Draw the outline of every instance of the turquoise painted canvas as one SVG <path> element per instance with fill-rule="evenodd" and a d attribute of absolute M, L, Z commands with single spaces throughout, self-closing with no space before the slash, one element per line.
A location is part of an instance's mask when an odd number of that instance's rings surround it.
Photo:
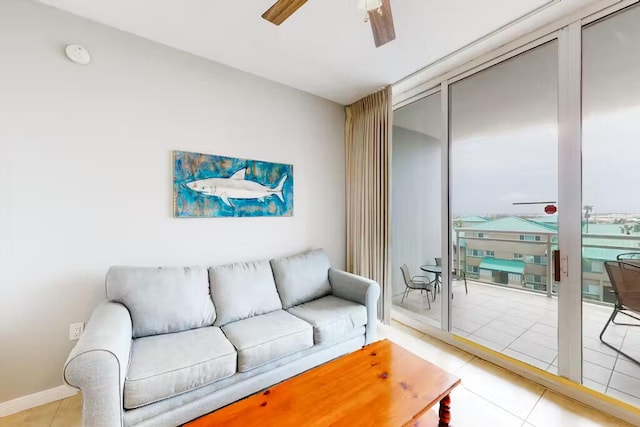
<path fill-rule="evenodd" d="M 174 151 L 174 217 L 246 217 L 269 216 L 293 216 L 293 165 L 180 151 Z"/>

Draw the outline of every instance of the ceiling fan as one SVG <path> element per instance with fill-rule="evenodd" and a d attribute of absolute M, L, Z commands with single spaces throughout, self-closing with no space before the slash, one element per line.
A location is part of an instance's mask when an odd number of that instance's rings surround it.
<path fill-rule="evenodd" d="M 371 24 L 375 45 L 379 47 L 395 39 L 396 38 L 391 9 L 390 4 L 390 0 L 364 0 L 367 19 Z M 275 4 L 264 13 L 262 17 L 276 25 L 280 25 L 303 5 L 309 0 L 277 0 Z"/>

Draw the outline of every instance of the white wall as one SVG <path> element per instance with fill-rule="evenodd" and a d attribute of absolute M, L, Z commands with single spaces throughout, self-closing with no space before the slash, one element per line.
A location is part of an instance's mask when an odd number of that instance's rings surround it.
<path fill-rule="evenodd" d="M 441 205 L 440 201 L 441 187 L 441 150 L 440 141 L 433 137 L 399 127 L 393 127 L 392 174 L 392 279 L 394 295 L 402 292 L 405 288 L 399 266 L 406 263 L 413 275 L 423 274 L 418 267 L 424 264 L 434 264 L 434 257 L 441 257 Z"/>
<path fill-rule="evenodd" d="M 104 297 L 104 275 L 109 265 L 207 265 L 283 255 L 313 247 L 326 247 L 334 266 L 344 267 L 345 218 L 343 108 L 337 104 L 120 32 L 32 2 L 17 0 L 0 1 L 0 241 L 0 403 L 62 384 L 62 366 L 73 344 L 68 339 L 68 324 L 87 320 L 95 304 Z M 295 181 L 294 217 L 286 218 L 172 219 L 172 152 L 176 149 L 294 164 Z M 82 43 L 93 53 L 94 63 L 85 67 L 72 64 L 62 54 L 67 43 Z"/>
<path fill-rule="evenodd" d="M 438 138 L 441 138 L 442 132 L 441 97 L 439 92 L 436 93 L 404 106 L 398 109 L 394 110 L 393 121 L 393 125 L 402 128 Z"/>

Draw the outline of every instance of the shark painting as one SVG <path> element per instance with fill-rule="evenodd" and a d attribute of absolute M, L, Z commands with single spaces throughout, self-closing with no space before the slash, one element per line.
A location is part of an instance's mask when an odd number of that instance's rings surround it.
<path fill-rule="evenodd" d="M 294 188 L 293 165 L 182 151 L 173 151 L 173 208 L 175 217 L 182 218 L 293 216 Z"/>
<path fill-rule="evenodd" d="M 266 197 L 277 196 L 284 204 L 284 199 L 282 191 L 287 175 L 283 175 L 278 183 L 274 188 L 270 188 L 257 182 L 245 179 L 246 169 L 244 168 L 237 171 L 227 178 L 210 178 L 193 181 L 185 184 L 188 188 L 204 195 L 219 197 L 227 206 L 234 207 L 229 199 L 252 199 L 264 202 Z"/>

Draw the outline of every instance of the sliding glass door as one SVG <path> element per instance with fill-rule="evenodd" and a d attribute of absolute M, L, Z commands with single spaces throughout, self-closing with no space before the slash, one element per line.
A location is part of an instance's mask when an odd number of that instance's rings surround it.
<path fill-rule="evenodd" d="M 581 18 L 548 34 L 475 62 L 476 67 L 464 67 L 425 84 L 433 89 L 417 101 L 394 111 L 392 201 L 393 312 L 451 334 L 468 349 L 482 346 L 508 365 L 516 360 L 552 374 L 564 377 L 632 405 L 640 406 L 640 198 L 635 194 L 640 172 L 640 4 L 623 9 Z M 415 277 L 433 285 L 433 293 L 406 285 Z M 400 267 L 407 264 L 409 276 L 403 276 Z M 531 375 L 547 376 L 534 368 Z"/>
<path fill-rule="evenodd" d="M 551 272 L 551 254 L 558 242 L 556 209 L 558 189 L 557 73 L 558 63 L 558 44 L 555 40 L 523 53 L 450 85 L 450 198 L 453 246 L 458 256 L 454 261 L 454 267 L 467 282 L 453 281 L 452 320 L 452 333 L 542 369 L 551 369 L 557 357 L 557 309 L 556 289 Z"/>
<path fill-rule="evenodd" d="M 392 299 L 394 308 L 408 314 L 431 326 L 440 327 L 441 300 L 440 275 L 431 268 L 441 256 L 441 222 L 440 205 L 442 130 L 440 93 L 436 92 L 394 111 L 392 154 L 392 279 L 393 295 Z"/>
<path fill-rule="evenodd" d="M 582 32 L 583 111 L 582 124 L 582 198 L 583 202 L 582 223 L 583 355 L 583 385 L 640 407 L 640 322 L 621 313 L 612 318 L 615 305 L 623 298 L 633 298 L 634 292 L 640 292 L 640 269 L 632 266 L 640 260 L 640 199 L 637 195 L 637 185 L 640 180 L 640 7 L 636 6 L 586 26 Z M 618 258 L 624 259 L 622 265 L 615 262 Z M 628 288 L 629 282 L 637 289 Z"/>

